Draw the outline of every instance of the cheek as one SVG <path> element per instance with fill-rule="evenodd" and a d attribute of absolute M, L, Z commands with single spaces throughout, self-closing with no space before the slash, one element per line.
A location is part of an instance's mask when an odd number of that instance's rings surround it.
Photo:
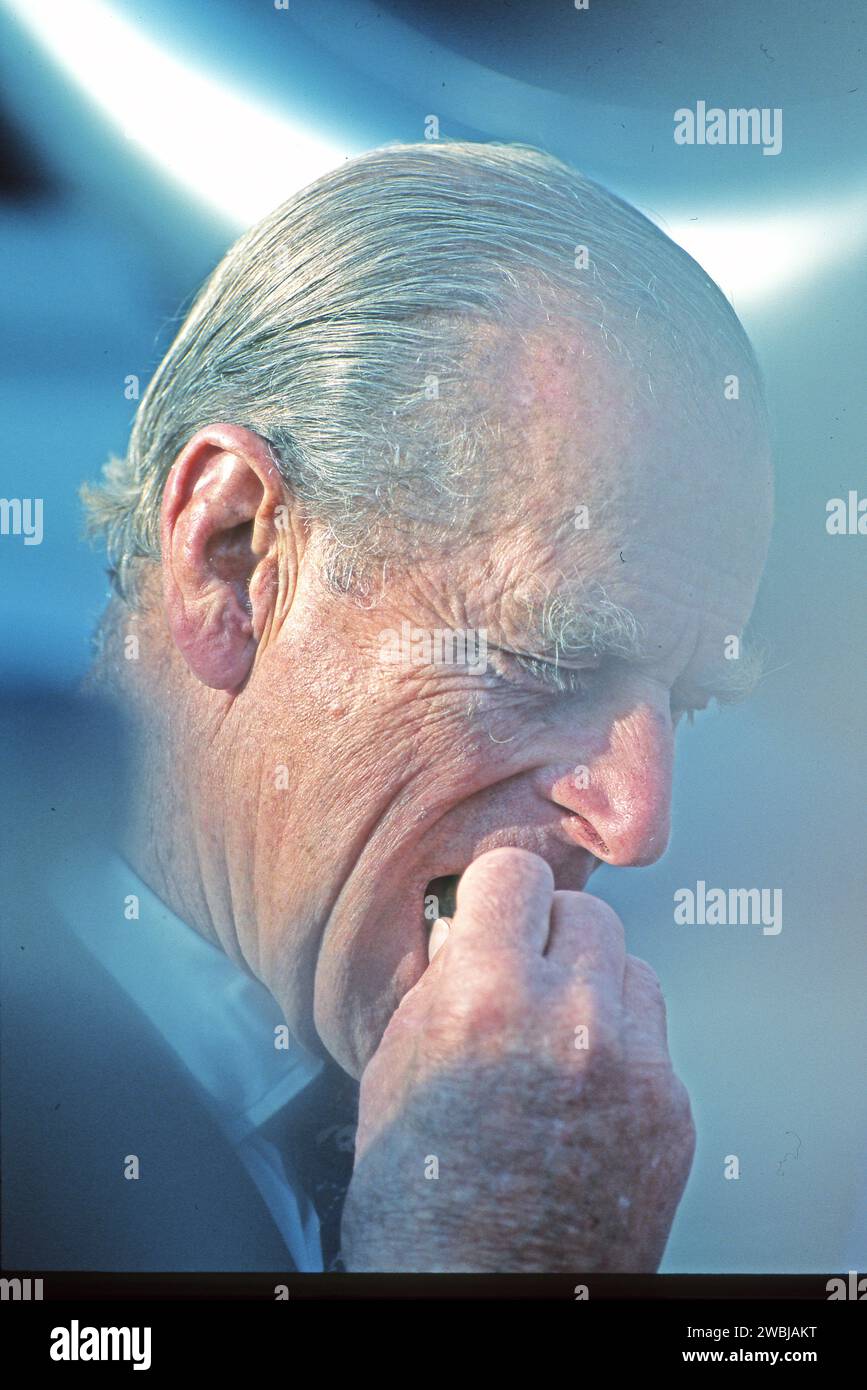
<path fill-rule="evenodd" d="M 529 711 L 524 701 L 496 699 L 492 701 L 476 694 L 468 696 L 470 708 L 465 705 L 459 714 L 453 713 L 416 745 L 414 756 L 425 793 L 424 802 L 433 809 L 462 803 L 486 791 L 501 797 L 510 786 L 513 790 L 525 774 L 538 763 L 540 752 L 550 741 L 551 736 L 547 721 L 536 711 Z"/>

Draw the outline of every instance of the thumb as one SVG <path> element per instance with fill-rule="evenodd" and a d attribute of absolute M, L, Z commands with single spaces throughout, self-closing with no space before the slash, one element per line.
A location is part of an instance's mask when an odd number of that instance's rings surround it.
<path fill-rule="evenodd" d="M 428 958 L 430 963 L 447 940 L 450 931 L 451 923 L 450 918 L 438 917 L 432 927 L 428 943 Z"/>

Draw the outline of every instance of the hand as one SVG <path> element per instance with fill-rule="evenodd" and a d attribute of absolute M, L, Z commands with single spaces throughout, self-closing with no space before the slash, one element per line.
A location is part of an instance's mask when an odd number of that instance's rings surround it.
<path fill-rule="evenodd" d="M 622 924 L 606 903 L 584 892 L 554 892 L 552 872 L 542 859 L 523 850 L 501 849 L 485 853 L 466 870 L 459 887 L 456 914 L 446 941 L 418 984 L 403 998 L 362 1078 L 355 1166 L 343 1216 L 343 1257 L 349 1270 L 497 1272 L 653 1271 L 657 1268 L 692 1162 L 695 1138 L 687 1092 L 673 1072 L 667 1049 L 664 1002 L 657 978 L 647 963 L 626 955 Z"/>

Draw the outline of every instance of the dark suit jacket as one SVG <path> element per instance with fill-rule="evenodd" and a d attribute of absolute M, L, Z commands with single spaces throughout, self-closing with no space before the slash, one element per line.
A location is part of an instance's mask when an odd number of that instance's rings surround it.
<path fill-rule="evenodd" d="M 40 880 L 56 855 L 67 854 L 78 836 L 101 836 L 123 810 L 123 751 L 110 717 L 74 699 L 32 696 L 0 704 L 2 892 L 2 975 L 0 979 L 2 1142 L 2 1266 L 35 1274 L 50 1270 L 145 1271 L 292 1271 L 290 1254 L 257 1188 L 161 1036 L 75 938 L 41 890 Z M 135 1181 L 123 1177 L 123 1159 L 138 1154 L 142 1175 Z"/>

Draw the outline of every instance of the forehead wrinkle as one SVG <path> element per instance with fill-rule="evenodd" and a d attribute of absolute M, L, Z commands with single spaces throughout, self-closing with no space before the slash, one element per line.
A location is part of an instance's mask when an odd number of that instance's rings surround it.
<path fill-rule="evenodd" d="M 643 634 L 639 621 L 631 611 L 609 599 L 603 585 L 597 581 L 583 585 L 576 591 L 574 585 L 557 594 L 538 582 L 533 586 L 525 586 L 503 601 L 504 631 L 527 646 L 527 655 L 546 657 L 565 662 L 583 657 L 614 656 L 638 660 L 644 656 Z"/>

